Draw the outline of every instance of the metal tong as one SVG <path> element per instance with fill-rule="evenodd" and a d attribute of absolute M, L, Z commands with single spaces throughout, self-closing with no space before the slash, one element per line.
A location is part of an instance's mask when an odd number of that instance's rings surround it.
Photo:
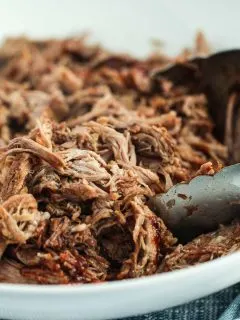
<path fill-rule="evenodd" d="M 213 176 L 202 175 L 194 178 L 188 183 L 180 183 L 174 186 L 166 193 L 160 194 L 152 198 L 150 204 L 152 208 L 163 220 L 170 229 L 181 238 L 190 239 L 200 233 L 216 229 L 221 224 L 228 223 L 240 213 L 240 164 L 236 164 L 224 168 Z"/>

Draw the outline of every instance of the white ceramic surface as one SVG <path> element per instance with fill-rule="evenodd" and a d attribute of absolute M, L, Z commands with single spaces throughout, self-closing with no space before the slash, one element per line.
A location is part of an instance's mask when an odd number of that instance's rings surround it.
<path fill-rule="evenodd" d="M 240 47 L 239 18 L 240 1 L 236 0 L 203 0 L 199 1 L 191 0 L 120 0 L 23 0 L 0 0 L 0 38 L 10 35 L 27 34 L 34 37 L 62 36 L 80 33 L 86 30 L 91 30 L 93 35 L 92 39 L 102 42 L 106 46 L 116 51 L 126 51 L 140 56 L 144 55 L 151 50 L 150 39 L 160 39 L 165 41 L 165 47 L 167 52 L 174 54 L 186 45 L 191 45 L 196 30 L 201 29 L 205 31 L 214 48 L 218 49 Z M 9 285 L 0 284 L 0 318 L 25 320 L 30 319 L 54 320 L 107 319 L 116 318 L 145 313 L 171 307 L 210 294 L 240 281 L 240 254 L 237 253 L 221 259 L 184 270 L 138 279 L 95 285 L 61 286 L 31 286 Z"/>
<path fill-rule="evenodd" d="M 212 293 L 222 289 L 235 283 L 240 280 L 240 254 L 236 253 L 229 256 L 186 269 L 165 274 L 151 276 L 140 279 L 135 279 L 95 285 L 96 284 L 68 286 L 52 286 L 0 285 L 0 318 L 7 319 L 30 320 L 79 320 L 110 319 L 145 313 L 159 310 L 181 304 Z"/>

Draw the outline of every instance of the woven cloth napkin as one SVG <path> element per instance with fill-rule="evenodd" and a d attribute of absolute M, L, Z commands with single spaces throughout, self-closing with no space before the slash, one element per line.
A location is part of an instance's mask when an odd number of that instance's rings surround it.
<path fill-rule="evenodd" d="M 190 303 L 173 308 L 158 312 L 136 317 L 126 318 L 123 320 L 240 320 L 240 283 L 217 293 L 201 299 L 199 299 Z"/>

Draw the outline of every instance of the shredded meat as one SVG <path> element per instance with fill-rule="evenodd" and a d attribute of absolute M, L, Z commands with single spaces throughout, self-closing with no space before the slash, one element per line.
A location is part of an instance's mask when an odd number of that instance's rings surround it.
<path fill-rule="evenodd" d="M 215 258 L 239 249 L 239 227 L 238 223 L 207 235 L 203 235 L 183 247 L 163 222 L 148 206 L 148 199 L 158 193 L 167 191 L 172 185 L 201 174 L 213 174 L 228 162 L 228 149 L 213 137 L 214 125 L 209 117 L 207 100 L 203 94 L 193 94 L 190 89 L 176 86 L 164 79 L 153 81 L 151 75 L 155 68 L 160 68 L 172 61 L 185 61 L 193 54 L 206 54 L 210 48 L 201 33 L 197 38 L 196 47 L 191 51 L 185 51 L 174 59 L 161 55 L 154 55 L 142 61 L 125 55 L 113 54 L 98 46 L 87 45 L 82 37 L 58 40 L 35 41 L 23 38 L 8 39 L 0 49 L 0 268 L 0 282 L 52 284 L 86 283 L 138 277 L 180 268 Z M 228 131 L 233 135 L 231 126 L 233 102 L 238 98 L 232 95 L 228 110 Z"/>
<path fill-rule="evenodd" d="M 229 226 L 220 226 L 219 230 L 212 232 L 207 234 L 201 235 L 195 239 L 191 242 L 185 245 L 178 245 L 176 249 L 170 254 L 165 257 L 159 269 L 164 272 L 174 270 L 181 269 L 188 266 L 195 265 L 199 263 L 209 261 L 216 258 L 223 256 L 236 251 L 240 249 L 240 225 L 238 221 Z"/>

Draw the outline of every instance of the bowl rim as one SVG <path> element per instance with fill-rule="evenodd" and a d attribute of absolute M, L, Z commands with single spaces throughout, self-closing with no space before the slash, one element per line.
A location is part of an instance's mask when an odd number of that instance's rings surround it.
<path fill-rule="evenodd" d="M 143 289 L 150 286 L 158 286 L 166 284 L 171 281 L 180 281 L 186 277 L 193 277 L 200 273 L 208 273 L 219 268 L 224 268 L 233 263 L 240 262 L 240 252 L 235 252 L 223 257 L 222 257 L 200 264 L 182 269 L 164 273 L 132 279 L 116 280 L 109 282 L 100 283 L 78 284 L 47 285 L 29 284 L 18 284 L 0 283 L 0 294 L 8 294 L 12 293 L 17 294 L 29 294 L 40 295 L 44 294 L 51 295 L 57 295 L 59 296 L 69 294 L 90 294 L 103 293 L 117 291 L 134 290 Z"/>

